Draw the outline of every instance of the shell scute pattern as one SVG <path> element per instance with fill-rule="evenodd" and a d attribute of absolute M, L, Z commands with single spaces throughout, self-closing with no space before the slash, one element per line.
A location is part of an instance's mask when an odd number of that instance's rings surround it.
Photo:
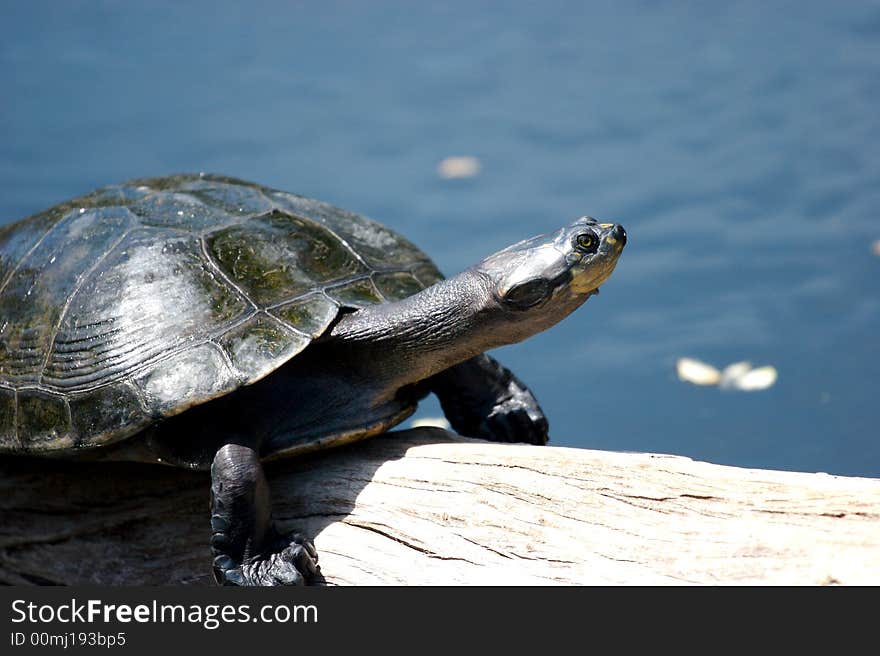
<path fill-rule="evenodd" d="M 73 391 L 130 373 L 146 362 L 199 338 L 208 332 L 221 329 L 231 321 L 252 311 L 247 302 L 223 284 L 203 259 L 198 237 L 173 231 L 140 228 L 131 232 L 106 260 L 102 275 L 93 277 L 74 295 L 59 328 L 55 346 L 43 376 L 44 382 L 62 389 Z"/>
<path fill-rule="evenodd" d="M 0 229 L 0 451 L 49 452 L 91 447 L 123 439 L 163 416 L 169 416 L 263 378 L 303 349 L 332 323 L 341 306 L 355 307 L 403 298 L 441 279 L 432 262 L 410 242 L 375 222 L 317 201 L 223 176 L 184 175 L 134 181 L 101 189 Z"/>
<path fill-rule="evenodd" d="M 265 307 L 302 295 L 338 280 L 370 273 L 350 250 L 344 247 L 332 233 L 312 221 L 274 210 L 268 213 L 210 234 L 206 238 L 209 253 L 220 269 L 258 305 Z"/>
<path fill-rule="evenodd" d="M 226 332 L 219 340 L 219 344 L 229 356 L 233 367 L 242 374 L 245 380 L 262 378 L 276 368 L 276 362 L 285 361 L 306 347 L 311 342 L 311 336 L 297 330 L 292 330 L 283 324 L 267 315 L 258 314 L 246 322 Z"/>
<path fill-rule="evenodd" d="M 0 450 L 5 446 L 9 449 L 20 447 L 17 436 L 17 409 L 16 390 L 10 389 L 0 388 Z"/>
<path fill-rule="evenodd" d="M 360 215 L 336 208 L 326 203 L 285 192 L 273 192 L 267 193 L 280 207 L 295 215 L 305 216 L 324 225 L 342 238 L 367 265 L 376 270 L 398 267 L 406 268 L 417 263 L 422 263 L 434 268 L 429 258 L 408 240 L 385 227 Z"/>
<path fill-rule="evenodd" d="M 315 293 L 299 299 L 271 308 L 270 313 L 277 318 L 313 338 L 317 337 L 322 334 L 336 316 L 339 308 L 338 304 L 322 293 Z"/>
<path fill-rule="evenodd" d="M 5 355 L 0 361 L 0 377 L 9 376 L 33 382 L 38 381 L 55 336 L 58 324 L 70 297 L 83 277 L 87 275 L 95 263 L 94 252 L 103 253 L 130 225 L 132 216 L 125 208 L 92 208 L 72 211 L 56 222 L 40 241 L 21 259 L 0 294 L 0 317 L 4 318 L 0 330 L 0 339 Z"/>

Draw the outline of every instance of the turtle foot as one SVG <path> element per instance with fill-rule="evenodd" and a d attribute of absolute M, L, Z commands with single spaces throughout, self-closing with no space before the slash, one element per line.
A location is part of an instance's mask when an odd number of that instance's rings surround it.
<path fill-rule="evenodd" d="M 214 558 L 213 569 L 216 581 L 222 585 L 253 586 L 304 585 L 315 582 L 319 571 L 317 563 L 318 556 L 313 543 L 300 533 L 283 535 L 278 532 L 272 519 L 269 489 L 256 449 L 245 444 L 229 443 L 217 450 L 212 466 L 211 507 L 211 546 Z"/>
<path fill-rule="evenodd" d="M 267 552 L 248 559 L 242 563 L 236 563 L 232 557 L 222 552 L 215 556 L 213 566 L 215 579 L 219 585 L 240 586 L 263 586 L 308 585 L 314 583 L 319 575 L 318 555 L 313 543 L 301 534 L 296 533 L 286 538 L 280 538 L 276 543 L 277 550 Z"/>
<path fill-rule="evenodd" d="M 517 442 L 544 446 L 548 441 L 548 422 L 534 395 L 512 372 L 489 356 L 482 354 L 453 367 L 434 377 L 431 388 L 437 395 L 446 416 L 455 430 L 463 435 L 501 442 Z"/>
<path fill-rule="evenodd" d="M 495 441 L 527 443 L 537 445 L 545 445 L 548 441 L 548 423 L 534 397 L 527 388 L 519 387 L 514 379 L 509 388 L 511 396 L 498 402 L 492 409 L 480 428 L 478 437 Z"/>

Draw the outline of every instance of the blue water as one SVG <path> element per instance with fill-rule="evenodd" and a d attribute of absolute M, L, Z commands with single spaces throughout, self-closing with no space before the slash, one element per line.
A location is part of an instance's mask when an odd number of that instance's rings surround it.
<path fill-rule="evenodd" d="M 525 2 L 489 3 L 292 2 L 128 3 L 1 0 L 0 5 L 0 223 L 14 220 L 96 187 L 132 177 L 187 171 L 223 172 L 331 202 L 378 219 L 414 239 L 450 274 L 513 241 L 558 227 L 585 213 L 624 223 L 631 238 L 615 273 L 598 296 L 554 329 L 497 354 L 533 388 L 550 418 L 553 444 L 604 449 L 663 452 L 740 466 L 880 476 L 878 385 L 880 378 L 880 258 L 871 252 L 880 229 L 880 4 L 864 2 L 643 3 Z M 681 383 L 674 364 L 683 355 L 720 366 L 739 360 L 776 366 L 780 379 L 768 390 L 744 394 Z M 438 178 L 436 163 L 452 154 L 479 157 L 481 174 L 461 181 Z M 437 404 L 429 401 L 421 414 L 438 414 Z"/>

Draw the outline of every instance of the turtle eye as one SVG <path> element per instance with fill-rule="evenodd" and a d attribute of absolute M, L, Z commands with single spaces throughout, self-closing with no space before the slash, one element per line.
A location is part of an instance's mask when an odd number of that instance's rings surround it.
<path fill-rule="evenodd" d="M 575 245 L 577 249 L 591 254 L 597 250 L 599 241 L 595 234 L 590 231 L 579 233 L 575 238 Z"/>

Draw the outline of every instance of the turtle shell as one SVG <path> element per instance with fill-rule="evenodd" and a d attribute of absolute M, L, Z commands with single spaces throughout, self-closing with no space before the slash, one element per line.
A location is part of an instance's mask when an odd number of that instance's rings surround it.
<path fill-rule="evenodd" d="M 233 178 L 201 174 L 137 180 L 104 188 L 0 229 L 0 452 L 51 454 L 120 441 L 158 420 L 260 380 L 303 350 L 333 322 L 341 307 L 355 308 L 407 297 L 442 278 L 428 257 L 406 239 L 375 222 L 324 203 Z"/>

